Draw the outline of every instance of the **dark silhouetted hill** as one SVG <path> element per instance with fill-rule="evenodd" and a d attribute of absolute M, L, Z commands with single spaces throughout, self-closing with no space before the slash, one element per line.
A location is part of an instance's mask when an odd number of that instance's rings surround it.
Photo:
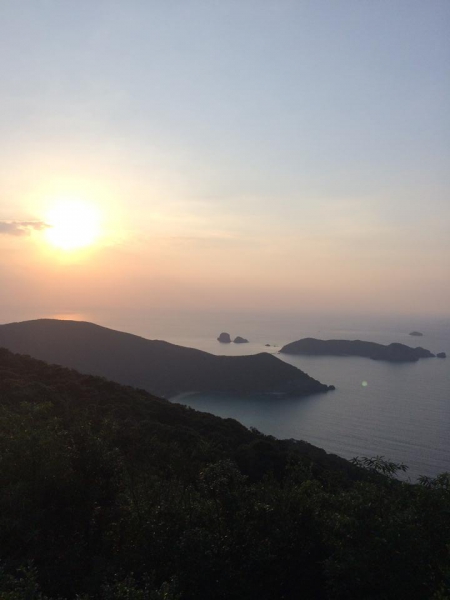
<path fill-rule="evenodd" d="M 169 397 L 186 392 L 234 392 L 241 393 L 264 392 L 278 392 L 305 395 L 326 391 L 333 388 L 319 382 L 300 370 L 267 353 L 239 357 L 217 356 L 199 350 L 183 347 L 157 340 L 150 340 L 134 335 L 117 331 L 86 322 L 42 319 L 0 326 L 0 345 L 14 352 L 26 354 L 42 360 L 76 369 L 84 373 L 99 375 L 120 383 L 144 389 L 159 396 Z"/>
<path fill-rule="evenodd" d="M 414 348 L 398 343 L 393 343 L 386 345 L 371 342 L 356 340 L 352 341 L 346 340 L 323 340 L 312 338 L 306 338 L 290 343 L 281 348 L 280 353 L 303 355 L 357 356 L 370 358 L 376 360 L 383 360 L 393 362 L 414 362 L 422 358 L 434 357 L 436 356 L 429 351 L 420 347 Z"/>

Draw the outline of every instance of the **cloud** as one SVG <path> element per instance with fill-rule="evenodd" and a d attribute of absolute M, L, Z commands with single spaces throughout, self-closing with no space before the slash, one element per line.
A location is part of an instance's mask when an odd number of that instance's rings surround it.
<path fill-rule="evenodd" d="M 16 236 L 20 236 L 29 235 L 33 231 L 41 231 L 46 229 L 51 226 L 42 221 L 0 221 L 0 234 L 4 234 Z"/>

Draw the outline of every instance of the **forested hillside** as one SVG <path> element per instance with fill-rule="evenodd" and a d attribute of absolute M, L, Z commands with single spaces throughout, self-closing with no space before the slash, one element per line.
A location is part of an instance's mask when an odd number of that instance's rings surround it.
<path fill-rule="evenodd" d="M 360 462 L 364 469 L 302 442 L 282 441 L 251 431 L 231 419 L 224 420 L 156 398 L 146 392 L 0 350 L 0 596 L 1 600 L 92 599 L 122 600 L 281 599 L 436 599 L 449 598 L 450 480 L 448 475 L 414 485 L 398 482 L 392 476 L 398 466 L 381 460 Z"/>
<path fill-rule="evenodd" d="M 220 391 L 244 393 L 255 392 L 268 392 L 291 393 L 300 396 L 326 392 L 335 388 L 321 383 L 299 369 L 267 353 L 243 356 L 218 356 L 192 348 L 183 347 L 160 340 L 149 340 L 139 336 L 106 328 L 92 323 L 51 319 L 40 319 L 31 321 L 0 325 L 0 346 L 21 354 L 28 354 L 35 358 L 75 369 L 83 373 L 98 375 L 119 383 L 141 388 L 153 394 L 167 398 L 186 392 L 201 391 Z"/>

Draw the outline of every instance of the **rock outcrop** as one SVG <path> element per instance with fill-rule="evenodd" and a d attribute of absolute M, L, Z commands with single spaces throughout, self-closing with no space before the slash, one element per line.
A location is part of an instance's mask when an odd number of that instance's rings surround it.
<path fill-rule="evenodd" d="M 229 333 L 223 332 L 218 336 L 217 340 L 221 343 L 231 343 L 231 338 Z"/>

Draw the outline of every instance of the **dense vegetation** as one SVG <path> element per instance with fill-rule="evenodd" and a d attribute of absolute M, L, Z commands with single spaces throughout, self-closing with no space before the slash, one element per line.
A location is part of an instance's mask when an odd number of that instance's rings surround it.
<path fill-rule="evenodd" d="M 450 479 L 447 475 L 412 486 L 391 477 L 398 466 L 380 460 L 362 461 L 365 470 L 304 443 L 277 440 L 247 429 L 231 419 L 224 420 L 152 397 L 147 393 L 0 350 L 0 599 L 5 600 L 37 600 L 65 598 L 121 600 L 278 599 L 449 599 Z"/>
<path fill-rule="evenodd" d="M 400 343 L 392 343 L 388 345 L 358 340 L 324 340 L 312 338 L 302 338 L 304 339 L 289 343 L 281 348 L 280 353 L 299 355 L 308 355 L 357 356 L 369 358 L 376 360 L 382 360 L 392 362 L 415 362 L 422 358 L 431 358 L 436 356 L 429 351 L 421 347 L 414 348 Z"/>

